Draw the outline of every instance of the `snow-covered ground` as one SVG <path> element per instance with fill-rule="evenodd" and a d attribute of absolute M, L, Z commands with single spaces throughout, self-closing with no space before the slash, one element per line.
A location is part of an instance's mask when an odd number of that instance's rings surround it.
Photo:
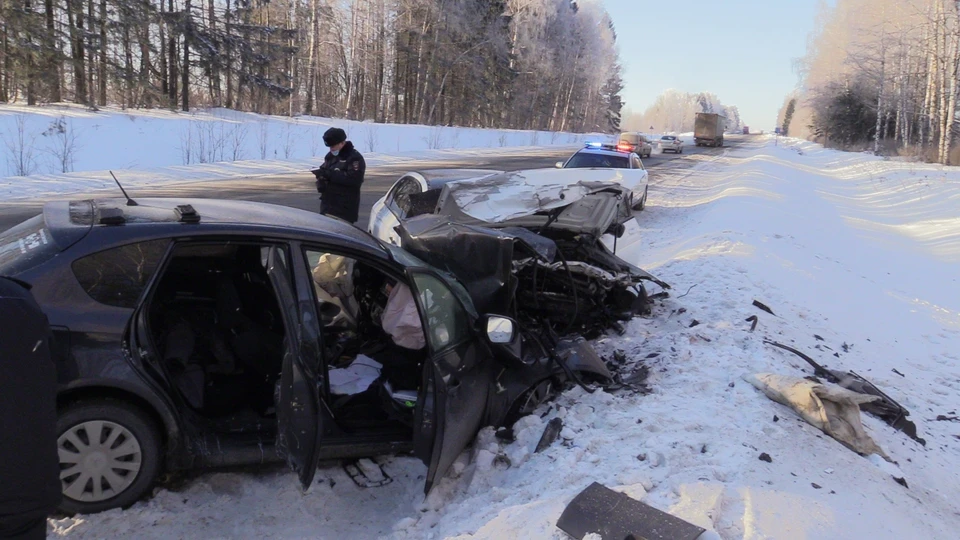
<path fill-rule="evenodd" d="M 0 104 L 0 195 L 4 200 L 41 197 L 53 193 L 61 194 L 102 189 L 113 184 L 107 170 L 113 170 L 125 185 L 190 180 L 211 180 L 307 170 L 315 167 L 326 151 L 321 137 L 330 126 L 344 127 L 350 139 L 373 166 L 405 159 L 427 159 L 444 155 L 444 151 L 470 149 L 506 149 L 578 144 L 591 135 L 534 131 L 483 129 L 435 126 L 382 124 L 303 116 L 297 117 L 266 116 L 223 109 L 185 113 L 163 110 L 122 110 L 108 107 L 96 112 L 73 104 L 36 107 Z M 17 175 L 29 173 L 29 182 Z"/>
<path fill-rule="evenodd" d="M 487 429 L 425 501 L 422 494 L 424 466 L 411 457 L 386 457 L 377 459 L 394 482 L 382 488 L 359 489 L 336 464 L 322 467 L 312 491 L 301 496 L 295 476 L 278 468 L 259 473 L 208 473 L 175 489 L 165 489 L 128 510 L 51 521 L 53 533 L 86 537 L 325 538 L 565 538 L 554 525 L 566 503 L 595 480 L 730 538 L 954 538 L 960 526 L 960 422 L 936 419 L 960 412 L 960 217 L 960 169 L 880 160 L 870 156 L 829 151 L 809 143 L 754 136 L 722 155 L 689 155 L 695 166 L 659 175 L 640 219 L 646 239 L 629 258 L 675 287 L 649 318 L 631 321 L 624 336 L 609 335 L 595 342 L 602 354 L 624 351 L 628 366 L 648 365 L 651 394 L 570 391 L 513 427 L 517 441 L 503 444 Z M 831 368 L 858 371 L 908 408 L 927 443 L 925 448 L 873 417 L 862 415 L 869 434 L 897 464 L 909 487 L 898 484 L 889 473 L 897 467 L 858 456 L 743 381 L 742 375 L 765 372 L 796 376 L 811 374 L 800 359 L 763 344 L 764 337 L 794 346 Z M 541 454 L 531 453 L 547 421 L 558 416 L 565 422 L 561 440 Z M 772 308 L 773 316 L 750 305 L 755 298 Z M 752 315 L 760 317 L 755 332 L 745 320 Z"/>

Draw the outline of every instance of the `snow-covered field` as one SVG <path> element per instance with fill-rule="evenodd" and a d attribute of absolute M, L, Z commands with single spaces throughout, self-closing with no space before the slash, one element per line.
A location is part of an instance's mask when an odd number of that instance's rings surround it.
<path fill-rule="evenodd" d="M 51 521 L 54 534 L 88 537 L 203 538 L 565 538 L 554 525 L 566 503 L 595 480 L 730 538 L 955 538 L 960 530 L 960 423 L 948 420 L 960 411 L 960 220 L 960 169 L 879 160 L 870 156 L 829 151 L 808 143 L 752 136 L 721 156 L 691 155 L 693 169 L 677 169 L 654 178 L 647 210 L 639 216 L 646 239 L 629 258 L 675 287 L 650 318 L 632 320 L 624 336 L 609 335 L 595 342 L 602 354 L 624 351 L 628 365 L 648 365 L 650 394 L 571 391 L 514 427 L 516 442 L 499 442 L 488 429 L 425 501 L 422 494 L 424 466 L 411 457 L 386 457 L 377 459 L 394 482 L 382 488 L 359 489 L 336 464 L 323 467 L 311 492 L 300 495 L 295 476 L 278 468 L 259 473 L 209 473 L 174 490 L 164 489 L 129 510 Z M 743 381 L 742 375 L 765 372 L 804 377 L 812 371 L 796 357 L 763 344 L 764 337 L 794 346 L 832 368 L 859 372 L 908 408 L 927 444 L 925 448 L 873 417 L 862 415 L 867 431 L 899 467 L 858 456 Z M 547 420 L 563 417 L 562 440 L 541 454 L 532 453 Z M 773 316 L 750 305 L 755 298 L 772 308 Z M 745 320 L 752 315 L 760 317 L 755 332 Z M 889 472 L 902 474 L 909 488 L 897 483 Z"/>
<path fill-rule="evenodd" d="M 124 184 L 133 186 L 191 180 L 211 180 L 305 171 L 315 167 L 326 152 L 322 139 L 323 132 L 331 126 L 343 127 L 370 167 L 410 159 L 428 159 L 464 149 L 509 149 L 578 144 L 591 135 L 534 131 L 481 129 L 437 126 L 382 124 L 303 116 L 297 117 L 266 116 L 223 109 L 185 113 L 162 110 L 122 110 L 108 107 L 96 112 L 72 104 L 35 107 L 0 104 L 0 196 L 5 200 L 33 198 L 109 188 L 115 184 L 107 172 L 112 169 Z M 19 175 L 30 174 L 29 182 Z"/>

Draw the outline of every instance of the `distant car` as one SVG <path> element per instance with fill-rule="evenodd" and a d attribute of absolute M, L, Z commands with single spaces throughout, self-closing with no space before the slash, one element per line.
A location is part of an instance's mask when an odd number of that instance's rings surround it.
<path fill-rule="evenodd" d="M 579 150 L 565 162 L 558 162 L 556 166 L 563 169 L 578 168 L 600 168 L 629 169 L 631 172 L 624 173 L 622 183 L 632 194 L 631 208 L 635 210 L 644 210 L 647 197 L 649 175 L 637 153 L 631 150 L 631 145 L 622 142 L 616 145 L 596 143 L 590 143 L 584 148 Z"/>
<path fill-rule="evenodd" d="M 376 201 L 372 207 L 367 230 L 372 235 L 395 245 L 400 245 L 400 239 L 395 228 L 401 221 L 425 213 L 432 213 L 437 203 L 443 185 L 452 181 L 486 177 L 503 171 L 480 169 L 435 169 L 431 170 L 408 172 L 399 178 L 383 197 Z"/>
<path fill-rule="evenodd" d="M 306 211 L 262 203 L 208 199 L 141 199 L 131 206 L 123 199 L 47 202 L 42 213 L 0 234 L 0 273 L 27 282 L 53 328 L 52 350 L 59 383 L 57 429 L 64 512 L 95 512 L 129 505 L 148 492 L 161 471 L 227 465 L 251 465 L 286 459 L 305 489 L 311 485 L 319 459 L 350 458 L 411 451 L 426 464 L 425 490 L 443 476 L 482 426 L 501 424 L 530 411 L 549 395 L 549 387 L 573 372 L 610 379 L 609 370 L 584 342 L 555 345 L 569 352 L 549 358 L 521 342 L 519 325 L 509 316 L 478 313 L 475 302 L 458 279 L 343 222 Z M 365 392 L 336 388 L 328 372 L 361 354 L 381 358 L 385 350 L 390 362 Z M 407 320 L 388 329 L 385 315 L 397 296 Z M 419 348 L 397 342 L 397 329 L 413 329 Z"/>
<path fill-rule="evenodd" d="M 642 158 L 649 158 L 652 154 L 654 146 L 653 140 L 649 135 L 633 132 L 625 132 L 620 134 L 618 145 L 619 146 L 637 154 Z"/>
<path fill-rule="evenodd" d="M 672 135 L 663 135 L 660 139 L 660 146 L 663 152 L 670 151 L 676 153 L 683 153 L 683 142 L 679 137 Z"/>

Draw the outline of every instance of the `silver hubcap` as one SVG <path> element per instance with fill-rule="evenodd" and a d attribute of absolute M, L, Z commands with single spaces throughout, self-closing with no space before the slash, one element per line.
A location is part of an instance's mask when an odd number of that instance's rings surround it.
<path fill-rule="evenodd" d="M 58 447 L 60 466 L 60 476 L 63 494 L 73 500 L 87 502 L 99 502 L 115 497 L 128 488 L 136 478 L 142 466 L 142 457 L 140 444 L 129 430 L 118 424 L 109 421 L 91 420 L 74 426 L 65 431 L 58 439 Z"/>

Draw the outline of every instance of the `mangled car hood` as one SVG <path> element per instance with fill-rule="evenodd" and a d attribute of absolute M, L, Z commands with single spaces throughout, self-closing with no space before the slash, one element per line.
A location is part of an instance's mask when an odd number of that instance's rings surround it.
<path fill-rule="evenodd" d="M 613 224 L 628 220 L 631 216 L 627 201 L 628 191 L 621 185 L 622 173 L 616 169 L 543 169 L 504 173 L 474 180 L 450 182 L 444 186 L 437 205 L 437 213 L 457 222 L 487 226 L 537 228 L 547 225 L 552 229 L 600 238 Z"/>
<path fill-rule="evenodd" d="M 573 240 L 558 241 L 519 227 L 490 228 L 448 221 L 445 216 L 423 215 L 405 221 L 399 228 L 403 249 L 432 265 L 453 274 L 467 289 L 478 311 L 521 316 L 521 320 L 546 322 L 562 329 L 606 328 L 645 310 L 647 300 L 641 282 L 652 281 L 666 288 L 670 287 L 646 272 L 618 258 L 596 242 L 585 243 Z"/>

